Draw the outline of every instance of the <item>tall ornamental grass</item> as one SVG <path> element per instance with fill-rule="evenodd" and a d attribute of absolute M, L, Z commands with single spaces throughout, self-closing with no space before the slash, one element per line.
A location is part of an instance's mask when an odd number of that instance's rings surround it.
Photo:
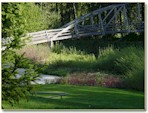
<path fill-rule="evenodd" d="M 102 70 L 114 73 L 123 77 L 125 85 L 125 88 L 130 88 L 138 90 L 144 90 L 144 52 L 143 48 L 137 47 L 129 47 L 119 50 L 114 50 L 111 48 L 106 48 L 106 50 L 103 50 L 98 60 L 98 64 L 97 65 L 100 70 Z"/>
<path fill-rule="evenodd" d="M 30 46 L 25 46 L 25 47 L 17 51 L 18 54 L 23 54 L 24 52 L 24 56 L 29 59 L 33 61 L 33 62 L 37 62 L 38 63 L 43 64 L 49 61 L 49 57 L 51 52 L 50 51 L 49 47 L 44 45 L 28 45 Z"/>
<path fill-rule="evenodd" d="M 130 47 L 128 48 L 122 49 L 120 52 L 121 57 L 117 58 L 116 63 L 116 64 L 120 70 L 121 74 L 122 72 L 124 76 L 125 74 L 125 83 L 126 87 L 127 87 L 139 90 L 144 90 L 144 52 L 143 48 Z"/>

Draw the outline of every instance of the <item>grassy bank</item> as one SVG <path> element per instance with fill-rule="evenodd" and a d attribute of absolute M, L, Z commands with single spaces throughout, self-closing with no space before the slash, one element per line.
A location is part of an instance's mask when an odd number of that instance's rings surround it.
<path fill-rule="evenodd" d="M 61 44 L 57 44 L 52 49 L 47 46 L 49 45 L 39 45 L 27 46 L 19 51 L 18 50 L 18 54 L 26 53 L 23 55 L 33 63 L 37 63 L 39 67 L 43 67 L 40 71 L 41 73 L 61 76 L 62 78 L 59 84 L 43 85 L 35 85 L 37 91 L 54 92 L 64 92 L 69 94 L 61 100 L 59 96 L 54 97 L 54 95 L 47 95 L 42 94 L 34 96 L 29 95 L 28 102 L 26 100 L 22 99 L 19 104 L 15 104 L 14 106 L 10 106 L 7 102 L 3 102 L 3 107 L 6 109 L 144 109 L 144 78 L 145 80 L 144 73 L 144 50 L 143 46 L 139 45 L 135 46 L 134 45 L 118 48 L 113 45 L 109 45 L 105 47 L 97 47 L 98 51 L 96 56 L 96 53 L 90 53 L 80 50 L 75 47 L 67 47 Z"/>
<path fill-rule="evenodd" d="M 78 50 L 74 47 L 68 48 L 61 44 L 57 44 L 51 49 L 46 45 L 31 46 L 23 48 L 19 53 L 21 53 L 26 52 L 25 57 L 30 58 L 33 62 L 37 62 L 43 68 L 40 72 L 45 74 L 49 74 L 61 76 L 68 76 L 74 73 L 80 73 L 83 75 L 82 73 L 93 73 L 100 72 L 107 73 L 111 75 L 111 78 L 110 76 L 108 77 L 112 79 L 107 79 L 111 82 L 119 78 L 122 82 L 120 86 L 122 86 L 122 88 L 127 88 L 139 90 L 144 90 L 144 50 L 142 47 L 138 46 L 133 46 L 122 48 L 115 48 L 114 46 L 110 46 L 103 48 L 98 48 L 98 57 L 97 57 L 93 54 L 88 54 L 83 51 Z"/>
<path fill-rule="evenodd" d="M 6 109 L 144 109 L 144 94 L 141 92 L 132 91 L 128 91 L 116 89 L 99 87 L 85 86 L 62 85 L 61 85 L 37 85 L 36 88 L 37 91 L 56 92 L 55 91 L 68 93 L 70 95 L 65 96 L 61 101 L 60 96 L 54 97 L 56 95 L 50 95 L 42 94 L 34 96 L 29 96 L 29 100 L 28 102 L 25 100 L 21 100 L 19 104 L 15 104 L 13 107 L 4 102 L 3 103 L 3 107 Z"/>

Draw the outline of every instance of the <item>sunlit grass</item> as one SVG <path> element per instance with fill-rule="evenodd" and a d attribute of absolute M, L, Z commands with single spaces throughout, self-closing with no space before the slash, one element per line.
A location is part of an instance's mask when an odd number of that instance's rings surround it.
<path fill-rule="evenodd" d="M 13 107 L 9 105 L 6 103 L 2 104 L 5 109 L 144 109 L 144 93 L 135 91 L 125 90 L 109 88 L 97 87 L 87 86 L 83 86 L 63 85 L 37 85 L 36 88 L 37 92 L 38 91 L 55 92 L 56 91 L 68 93 L 70 95 L 65 96 L 61 101 L 60 96 L 59 96 L 54 97 L 54 95 L 47 95 L 42 94 L 34 96 L 30 96 L 28 102 L 24 100 L 20 101 L 20 103 L 13 106 Z M 49 98 L 52 97 L 53 96 L 53 98 Z"/>

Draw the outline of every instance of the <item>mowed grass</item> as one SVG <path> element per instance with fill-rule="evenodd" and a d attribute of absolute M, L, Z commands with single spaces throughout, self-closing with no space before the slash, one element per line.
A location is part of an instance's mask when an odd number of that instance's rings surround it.
<path fill-rule="evenodd" d="M 28 101 L 22 99 L 19 104 L 15 104 L 13 107 L 8 104 L 9 103 L 3 102 L 3 108 L 6 109 L 144 109 L 144 93 L 142 92 L 135 91 L 125 90 L 110 88 L 97 87 L 89 86 L 79 86 L 69 85 L 53 84 L 49 84 L 47 85 L 36 85 L 36 87 L 35 87 L 37 91 L 52 92 L 63 92 L 68 93 L 68 95 L 63 97 L 63 99 L 60 99 L 60 96 L 51 95 L 43 94 L 38 94 L 35 96 L 29 96 L 29 101 L 27 102 Z"/>

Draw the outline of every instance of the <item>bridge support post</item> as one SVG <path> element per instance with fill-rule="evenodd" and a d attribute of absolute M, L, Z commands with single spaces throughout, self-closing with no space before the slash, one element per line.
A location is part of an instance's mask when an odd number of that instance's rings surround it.
<path fill-rule="evenodd" d="M 49 46 L 52 48 L 54 45 L 54 43 L 52 39 L 49 43 Z"/>
<path fill-rule="evenodd" d="M 79 37 L 78 29 L 77 26 L 77 22 L 74 26 L 74 30 L 77 37 L 78 39 Z"/>

